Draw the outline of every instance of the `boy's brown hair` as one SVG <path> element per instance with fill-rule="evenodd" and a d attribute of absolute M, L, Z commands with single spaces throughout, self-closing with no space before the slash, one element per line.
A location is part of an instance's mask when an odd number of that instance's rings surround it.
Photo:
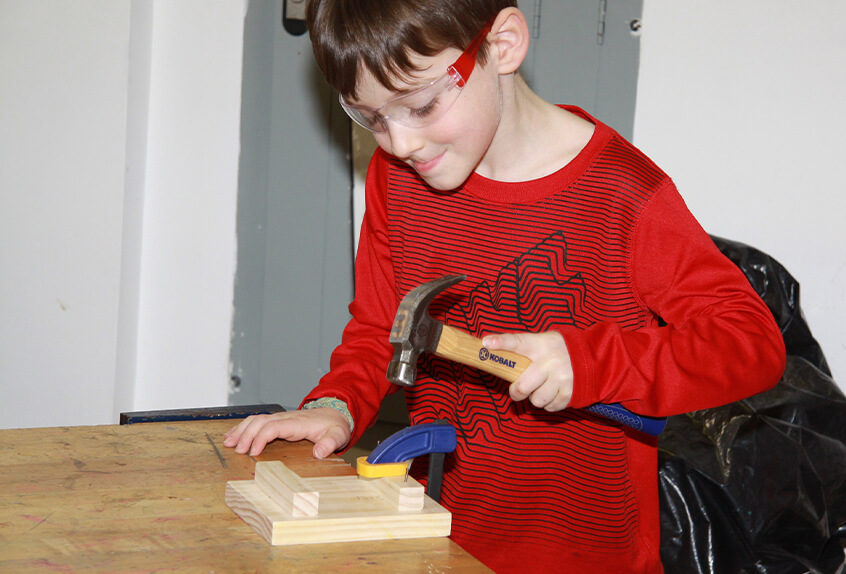
<path fill-rule="evenodd" d="M 409 59 L 410 52 L 427 57 L 433 56 L 450 47 L 464 50 L 483 27 L 492 20 L 504 8 L 517 5 L 517 0 L 310 0 L 307 10 L 307 23 L 316 61 L 329 84 L 348 100 L 355 100 L 358 75 L 362 68 L 368 70 L 385 88 L 396 90 L 395 81 L 407 78 L 409 74 L 418 71 Z M 483 66 L 486 60 L 486 44 L 482 43 L 477 59 Z"/>

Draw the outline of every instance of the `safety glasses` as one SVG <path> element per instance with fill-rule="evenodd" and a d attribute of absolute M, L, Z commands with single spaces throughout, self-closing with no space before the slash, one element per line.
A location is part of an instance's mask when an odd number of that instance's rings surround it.
<path fill-rule="evenodd" d="M 456 101 L 475 67 L 478 51 L 491 29 L 490 22 L 478 34 L 455 62 L 449 66 L 443 76 L 425 85 L 392 98 L 379 108 L 371 108 L 349 104 L 339 94 L 339 102 L 351 119 L 367 130 L 378 133 L 386 131 L 389 120 L 408 127 L 419 128 L 434 122 L 444 115 Z"/>

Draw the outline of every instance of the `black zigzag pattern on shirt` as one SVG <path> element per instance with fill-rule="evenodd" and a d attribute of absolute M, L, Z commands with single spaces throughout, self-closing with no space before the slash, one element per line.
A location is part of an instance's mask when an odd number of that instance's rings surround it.
<path fill-rule="evenodd" d="M 556 232 L 506 266 L 498 275 L 493 285 L 484 280 L 469 293 L 466 304 L 458 304 L 449 311 L 448 317 L 457 323 L 466 325 L 470 332 L 485 334 L 500 331 L 544 332 L 559 326 L 577 326 L 577 320 L 573 310 L 582 308 L 586 293 L 585 281 L 579 272 L 567 271 L 567 243 L 563 232 Z"/>

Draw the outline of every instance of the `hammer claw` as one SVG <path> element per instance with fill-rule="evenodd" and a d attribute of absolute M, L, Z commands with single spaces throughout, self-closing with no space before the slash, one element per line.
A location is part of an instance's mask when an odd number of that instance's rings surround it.
<path fill-rule="evenodd" d="M 404 386 L 413 386 L 416 376 L 416 363 L 421 352 L 433 352 L 437 346 L 442 330 L 442 324 L 428 316 L 428 305 L 442 291 L 466 278 L 466 275 L 448 275 L 421 285 L 411 290 L 403 299 L 398 308 L 389 339 L 395 350 L 394 356 L 388 368 L 387 379 L 393 383 Z"/>

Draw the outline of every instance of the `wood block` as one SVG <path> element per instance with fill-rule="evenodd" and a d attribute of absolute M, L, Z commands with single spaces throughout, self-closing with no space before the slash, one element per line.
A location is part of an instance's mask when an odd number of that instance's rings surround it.
<path fill-rule="evenodd" d="M 255 469 L 255 481 L 266 494 L 286 513 L 290 513 L 293 517 L 312 516 L 318 515 L 319 493 L 313 490 L 294 472 L 289 469 L 280 461 L 271 461 L 269 462 L 257 462 Z"/>
<path fill-rule="evenodd" d="M 350 541 L 448 536 L 451 528 L 451 513 L 423 493 L 423 487 L 412 478 L 393 477 L 374 479 L 365 479 L 355 476 L 342 476 L 302 478 L 285 467 L 283 463 L 275 461 L 259 471 L 259 462 L 256 469 L 257 480 L 229 481 L 226 487 L 226 504 L 272 545 L 286 545 Z M 313 515 L 294 515 L 296 505 L 277 502 L 288 499 L 288 491 L 306 494 L 307 506 L 318 498 L 317 513 Z M 311 497 L 311 493 L 318 493 L 318 497 Z"/>
<path fill-rule="evenodd" d="M 384 499 L 392 504 L 399 511 L 413 511 L 420 510 L 424 508 L 425 499 L 424 488 L 415 480 L 408 478 L 396 477 L 388 477 L 372 479 L 368 479 L 359 477 L 359 479 L 367 482 L 382 495 Z"/>

